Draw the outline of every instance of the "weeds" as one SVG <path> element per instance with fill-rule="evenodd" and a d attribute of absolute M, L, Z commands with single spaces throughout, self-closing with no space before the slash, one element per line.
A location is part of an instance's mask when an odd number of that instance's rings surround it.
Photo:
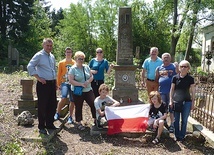
<path fill-rule="evenodd" d="M 6 145 L 1 147 L 3 148 L 0 148 L 1 151 L 2 149 L 2 152 L 6 155 L 16 154 L 17 155 L 24 155 L 24 153 L 21 147 L 19 142 L 15 141 L 13 142 L 9 142 L 5 144 Z"/>

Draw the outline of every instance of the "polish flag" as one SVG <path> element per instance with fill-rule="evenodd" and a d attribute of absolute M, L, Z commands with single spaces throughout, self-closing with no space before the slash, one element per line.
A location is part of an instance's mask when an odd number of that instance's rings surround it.
<path fill-rule="evenodd" d="M 130 132 L 134 133 L 139 132 L 145 132 L 147 128 L 148 124 L 148 117 L 150 108 L 150 104 L 139 104 L 137 105 L 124 106 L 116 107 L 110 107 L 106 106 L 105 109 L 105 113 L 108 123 L 108 130 L 107 134 L 110 135 L 123 132 Z"/>

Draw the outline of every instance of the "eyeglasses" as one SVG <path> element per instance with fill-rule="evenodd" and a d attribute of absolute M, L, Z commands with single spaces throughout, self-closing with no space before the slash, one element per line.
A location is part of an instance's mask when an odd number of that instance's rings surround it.
<path fill-rule="evenodd" d="M 188 68 L 188 66 L 180 66 L 180 68 Z"/>
<path fill-rule="evenodd" d="M 84 61 L 84 58 L 79 58 L 76 60 L 83 61 Z"/>
<path fill-rule="evenodd" d="M 95 53 L 103 53 L 103 51 L 98 51 Z"/>

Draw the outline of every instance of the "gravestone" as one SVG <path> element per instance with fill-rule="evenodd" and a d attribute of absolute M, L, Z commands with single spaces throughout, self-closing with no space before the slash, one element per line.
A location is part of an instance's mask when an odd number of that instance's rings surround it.
<path fill-rule="evenodd" d="M 18 66 L 19 64 L 19 53 L 17 49 L 12 47 L 11 42 L 8 46 L 8 58 L 9 66 Z"/>
<path fill-rule="evenodd" d="M 32 115 L 37 116 L 38 99 L 33 97 L 33 80 L 29 79 L 21 79 L 20 83 L 22 86 L 22 94 L 19 100 L 18 101 L 18 107 L 14 108 L 14 115 L 17 115 L 23 112 L 24 111 L 29 111 Z M 70 102 L 68 98 L 67 98 L 65 102 L 65 106 L 61 109 L 60 114 L 61 117 L 65 117 L 67 114 L 69 110 L 69 104 Z M 58 97 L 57 99 L 57 103 L 58 103 L 60 99 Z"/>
<path fill-rule="evenodd" d="M 33 80 L 21 79 L 20 83 L 22 86 L 22 94 L 19 100 L 18 101 L 18 107 L 16 108 L 14 108 L 14 115 L 16 115 L 20 114 L 24 111 L 29 111 L 31 114 L 36 116 L 37 114 L 37 99 L 34 99 L 33 94 Z"/>
<path fill-rule="evenodd" d="M 125 104 L 131 103 L 131 104 L 139 102 L 138 97 L 138 89 L 136 88 L 135 79 L 135 72 L 137 68 L 137 66 L 133 65 L 133 51 L 132 30 L 132 18 L 131 7 L 120 7 L 119 10 L 119 14 L 118 35 L 118 43 L 117 48 L 116 59 L 117 65 L 114 66 L 115 72 L 115 79 L 114 86 L 112 91 L 112 95 L 114 99 L 119 100 Z"/>

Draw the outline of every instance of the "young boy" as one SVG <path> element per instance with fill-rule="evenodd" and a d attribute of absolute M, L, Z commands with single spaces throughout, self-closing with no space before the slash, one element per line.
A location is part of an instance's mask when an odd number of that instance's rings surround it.
<path fill-rule="evenodd" d="M 149 113 L 149 118 L 148 125 L 154 129 L 155 130 L 157 130 L 157 134 L 156 138 L 151 142 L 155 144 L 159 143 L 160 139 L 160 137 L 162 133 L 164 126 L 164 118 L 165 120 L 167 116 L 166 109 L 165 105 L 161 102 L 161 97 L 159 92 L 157 91 L 152 91 L 151 93 L 150 91 L 149 97 L 150 103 L 151 105 Z"/>
<path fill-rule="evenodd" d="M 104 109 L 105 111 L 105 106 L 119 106 L 120 104 L 120 103 L 112 98 L 113 97 L 108 96 L 109 92 L 109 87 L 105 84 L 101 84 L 99 88 L 99 92 L 100 96 L 99 96 L 95 99 L 94 104 L 96 111 L 96 125 L 98 129 L 103 128 L 103 126 L 105 126 L 107 122 L 105 118 L 105 114 Z"/>

